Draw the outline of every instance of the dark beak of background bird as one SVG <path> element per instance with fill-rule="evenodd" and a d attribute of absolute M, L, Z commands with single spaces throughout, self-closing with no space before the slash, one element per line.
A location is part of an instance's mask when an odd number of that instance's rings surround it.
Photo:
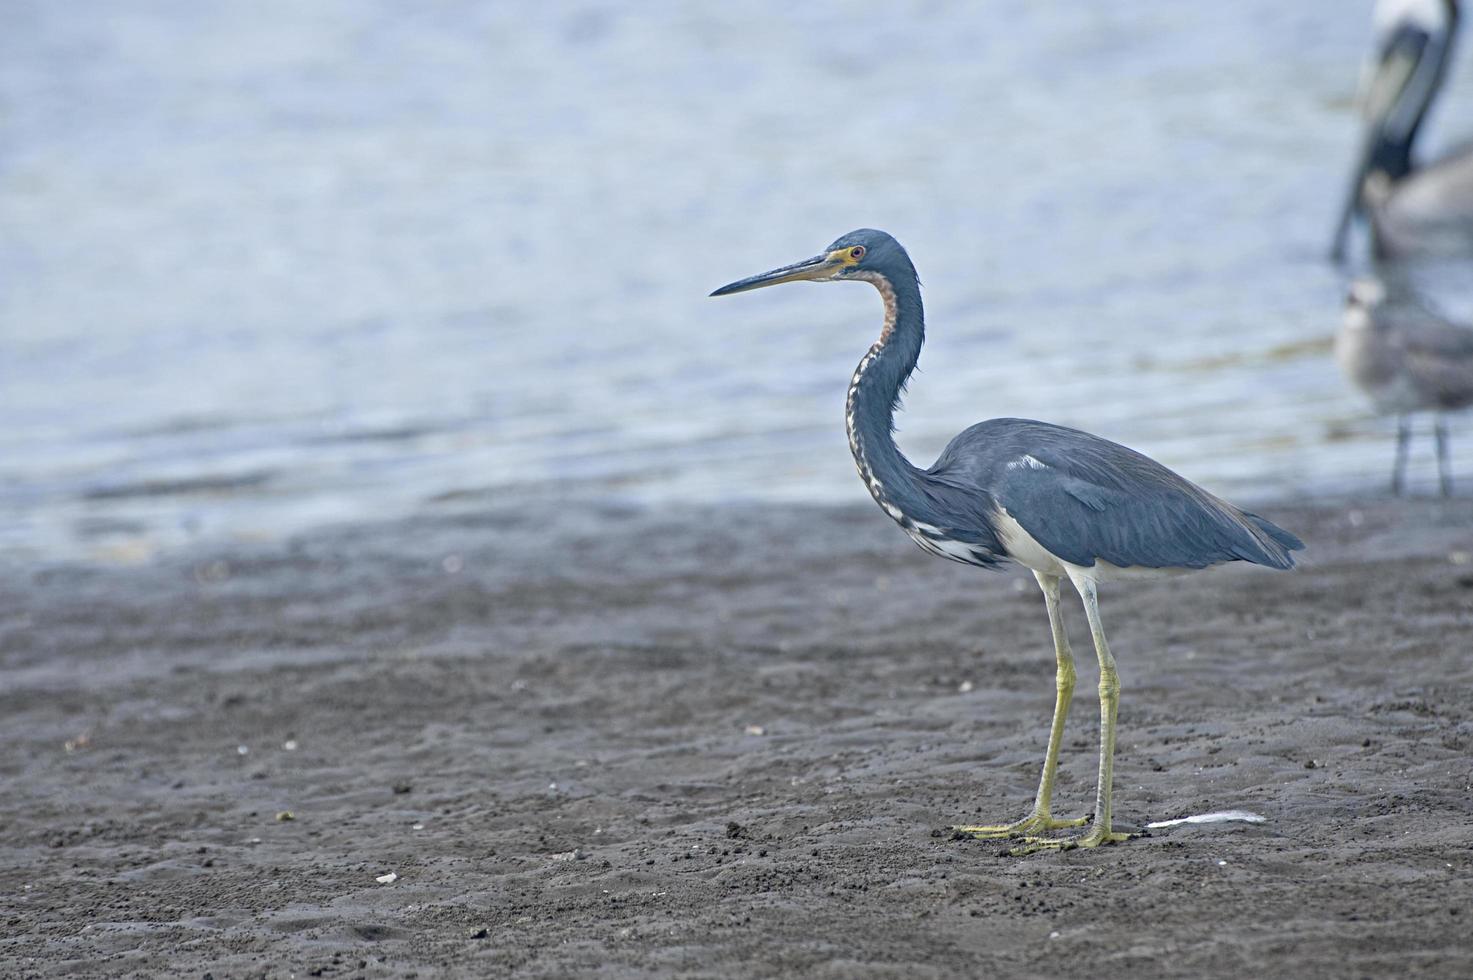
<path fill-rule="evenodd" d="M 721 287 L 712 292 L 710 296 L 722 296 L 755 289 L 786 282 L 828 279 L 838 265 L 827 255 L 818 255 L 808 259 L 740 280 Z"/>
<path fill-rule="evenodd" d="M 1366 179 L 1369 174 L 1377 147 L 1381 138 L 1378 130 L 1374 126 L 1363 136 L 1332 240 L 1331 259 L 1338 262 L 1345 258 L 1347 241 L 1353 220 L 1360 211 Z"/>
<path fill-rule="evenodd" d="M 1428 38 L 1421 28 L 1403 27 L 1388 43 L 1361 97 L 1366 107 L 1365 127 L 1332 243 L 1331 258 L 1337 261 L 1344 259 L 1346 243 L 1352 221 L 1363 210 L 1366 180 L 1374 171 L 1383 171 L 1390 180 L 1400 179 L 1409 171 L 1412 140 L 1438 84 L 1439 69 L 1434 66 L 1432 75 L 1424 70 Z"/>

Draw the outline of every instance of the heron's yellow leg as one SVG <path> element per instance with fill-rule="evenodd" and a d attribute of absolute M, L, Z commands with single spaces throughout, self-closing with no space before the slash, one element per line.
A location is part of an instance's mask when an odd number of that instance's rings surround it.
<path fill-rule="evenodd" d="M 1115 730 L 1119 697 L 1119 682 L 1115 661 L 1109 650 L 1099 614 L 1096 586 L 1093 580 L 1084 576 L 1070 575 L 1081 596 L 1089 622 L 1100 668 L 1099 688 L 1101 723 L 1099 768 L 1095 814 L 1089 831 L 1077 837 L 1058 839 L 1029 839 L 1011 852 L 1018 855 L 1053 849 L 1090 848 L 1124 841 L 1135 835 L 1111 831 L 1111 813 Z"/>
<path fill-rule="evenodd" d="M 1048 746 L 1033 811 L 1026 817 L 1012 824 L 953 827 L 953 832 L 959 836 L 986 839 L 1029 837 L 1055 830 L 1083 826 L 1087 818 L 1058 819 L 1051 816 L 1050 808 L 1059 750 L 1076 678 L 1075 668 L 1059 605 L 1060 588 L 1058 577 L 1034 571 L 1035 577 L 1045 596 L 1056 655 L 1056 701 Z"/>

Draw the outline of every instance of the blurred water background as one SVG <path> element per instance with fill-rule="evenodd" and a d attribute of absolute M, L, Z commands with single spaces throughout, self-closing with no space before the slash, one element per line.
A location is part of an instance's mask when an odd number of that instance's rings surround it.
<path fill-rule="evenodd" d="M 0 557 L 136 560 L 200 539 L 275 538 L 319 523 L 525 499 L 864 501 L 841 427 L 847 377 L 878 329 L 880 302 L 863 286 L 796 286 L 720 301 L 705 298 L 716 285 L 809 255 L 854 226 L 884 227 L 908 246 L 927 286 L 929 341 L 901 422 L 901 447 L 928 463 L 953 433 L 981 418 L 1013 414 L 1077 425 L 1143 450 L 1217 491 L 1248 501 L 1381 488 L 1390 462 L 1389 430 L 1342 381 L 1328 353 L 1346 281 L 1324 258 L 1356 135 L 1351 99 L 1370 40 L 1370 2 L 1125 0 L 1107 4 L 976 2 L 662 4 L 327 0 L 205 4 L 184 0 L 8 0 L 0 55 Z M 1473 134 L 1473 77 L 1462 58 L 1422 147 Z M 1468 421 L 1457 421 L 1454 462 L 1468 481 Z M 1419 443 L 1413 473 L 1427 487 L 1430 448 Z"/>

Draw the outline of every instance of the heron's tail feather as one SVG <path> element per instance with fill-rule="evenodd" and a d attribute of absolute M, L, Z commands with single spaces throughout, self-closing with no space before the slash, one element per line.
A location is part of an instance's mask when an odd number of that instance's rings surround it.
<path fill-rule="evenodd" d="M 1277 569 L 1287 569 L 1293 567 L 1295 562 L 1291 552 L 1304 549 L 1304 544 L 1298 537 L 1267 520 L 1253 513 L 1241 512 L 1241 516 L 1261 548 L 1262 555 L 1249 556 L 1248 560 Z"/>

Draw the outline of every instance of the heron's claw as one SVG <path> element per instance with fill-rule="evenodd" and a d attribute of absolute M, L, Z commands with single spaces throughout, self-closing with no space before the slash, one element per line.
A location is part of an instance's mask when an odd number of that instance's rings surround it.
<path fill-rule="evenodd" d="M 1011 825 L 952 826 L 953 839 L 969 839 L 988 840 L 1024 838 L 1030 839 L 1051 831 L 1083 826 L 1089 821 L 1088 817 L 1058 819 L 1046 814 L 1035 813 Z"/>
<path fill-rule="evenodd" d="M 1047 850 L 1062 851 L 1080 848 L 1092 848 L 1104 845 L 1118 843 L 1143 835 L 1123 832 L 1102 832 L 1093 827 L 1088 833 L 1077 837 L 1055 838 L 1028 837 L 1018 846 L 1011 849 L 1008 853 L 1013 856 L 1022 856 Z"/>

